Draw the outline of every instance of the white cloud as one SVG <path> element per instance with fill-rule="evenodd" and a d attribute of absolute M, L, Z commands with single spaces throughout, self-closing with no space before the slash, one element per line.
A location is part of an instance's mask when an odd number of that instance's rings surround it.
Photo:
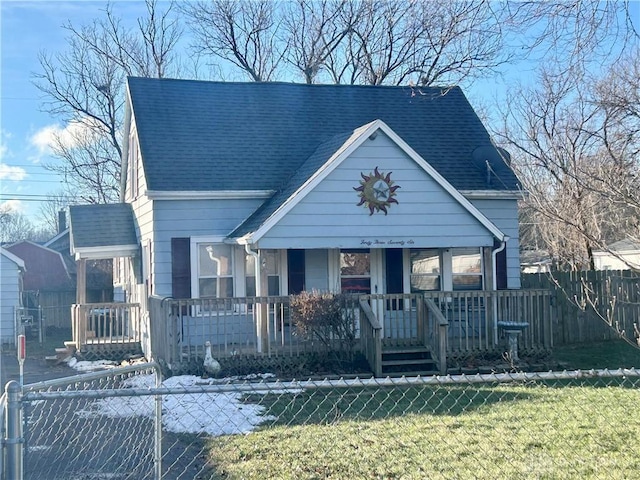
<path fill-rule="evenodd" d="M 12 154 L 7 144 L 7 140 L 8 140 L 12 137 L 11 133 L 4 130 L 0 129 L 0 159 L 11 158 Z"/>
<path fill-rule="evenodd" d="M 20 181 L 24 180 L 27 174 L 26 170 L 20 167 L 7 165 L 3 163 L 0 163 L 0 180 L 5 180 Z"/>
<path fill-rule="evenodd" d="M 69 149 L 93 143 L 97 138 L 97 131 L 101 127 L 93 120 L 88 118 L 84 118 L 79 120 L 73 120 L 63 127 L 58 124 L 49 125 L 37 131 L 30 139 L 31 144 L 37 148 L 41 154 L 49 154 L 54 150 L 57 145 L 61 145 Z"/>
<path fill-rule="evenodd" d="M 24 203 L 19 200 L 8 200 L 0 203 L 0 211 L 6 212 L 19 213 L 23 213 L 26 209 Z"/>

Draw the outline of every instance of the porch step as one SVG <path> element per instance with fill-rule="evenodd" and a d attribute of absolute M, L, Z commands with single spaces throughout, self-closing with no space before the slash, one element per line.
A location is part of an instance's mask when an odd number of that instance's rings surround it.
<path fill-rule="evenodd" d="M 438 367 L 428 348 L 421 346 L 413 346 L 409 347 L 389 347 L 383 348 L 382 355 L 382 374 L 391 376 L 408 375 L 406 376 L 425 375 L 433 375 L 438 374 Z"/>
<path fill-rule="evenodd" d="M 73 342 L 65 342 L 65 347 L 55 348 L 55 355 L 45 356 L 46 363 L 56 365 L 61 363 L 73 356 L 75 352 L 75 348 Z M 72 345 L 67 345 L 69 343 Z"/>

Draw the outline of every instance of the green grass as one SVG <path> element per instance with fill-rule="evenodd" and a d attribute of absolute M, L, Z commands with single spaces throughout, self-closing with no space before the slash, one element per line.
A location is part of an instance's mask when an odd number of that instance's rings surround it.
<path fill-rule="evenodd" d="M 622 340 L 610 341 L 555 347 L 553 353 L 554 358 L 569 369 L 602 369 L 607 368 L 611 369 L 636 367 L 634 368 L 640 368 L 640 348 L 635 347 Z"/>
<path fill-rule="evenodd" d="M 511 385 L 368 388 L 337 389 L 246 398 L 266 406 L 265 415 L 277 415 L 278 420 L 249 435 L 219 437 L 208 442 L 209 460 L 216 472 L 212 478 L 239 479 L 321 479 L 403 479 L 444 478 L 450 479 L 543 478 L 553 479 L 594 478 L 618 479 L 635 478 L 640 470 L 640 455 L 636 450 L 640 429 L 637 407 L 640 403 L 640 379 L 614 380 L 590 379 L 581 383 L 562 381 Z"/>

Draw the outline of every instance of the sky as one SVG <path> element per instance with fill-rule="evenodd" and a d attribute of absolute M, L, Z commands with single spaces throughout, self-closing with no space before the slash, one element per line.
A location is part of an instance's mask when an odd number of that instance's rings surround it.
<path fill-rule="evenodd" d="M 48 155 L 48 146 L 53 133 L 62 131 L 66 126 L 41 110 L 42 94 L 33 84 L 33 73 L 41 71 L 38 59 L 40 52 L 55 53 L 66 49 L 64 24 L 70 22 L 76 25 L 87 23 L 99 15 L 106 5 L 106 1 L 77 0 L 73 1 L 32 1 L 0 0 L 0 205 L 8 202 L 16 210 L 25 214 L 33 223 L 39 223 L 41 200 L 46 199 L 47 195 L 61 190 L 63 178 L 43 168 L 43 164 L 56 161 Z M 144 4 L 138 0 L 116 3 L 116 11 L 133 20 L 144 11 Z"/>
<path fill-rule="evenodd" d="M 38 57 L 41 52 L 56 53 L 66 50 L 66 31 L 61 27 L 69 22 L 77 26 L 90 23 L 94 18 L 101 16 L 107 0 L 75 0 L 67 1 L 45 0 L 0 0 L 0 205 L 8 202 L 14 210 L 24 213 L 33 223 L 39 223 L 41 201 L 46 199 L 48 195 L 61 190 L 63 179 L 56 174 L 45 169 L 42 165 L 56 161 L 49 154 L 49 143 L 54 133 L 64 132 L 68 127 L 41 110 L 42 95 L 33 84 L 33 74 L 40 71 Z M 533 78 L 531 66 L 516 65 L 502 76 L 476 82 L 466 93 L 474 107 L 483 108 L 496 102 L 497 98 L 506 91 L 506 86 L 516 76 L 520 79 Z M 121 15 L 131 24 L 146 11 L 142 0 L 114 0 L 112 4 L 116 15 Z M 640 0 L 632 0 L 632 15 L 640 21 Z"/>

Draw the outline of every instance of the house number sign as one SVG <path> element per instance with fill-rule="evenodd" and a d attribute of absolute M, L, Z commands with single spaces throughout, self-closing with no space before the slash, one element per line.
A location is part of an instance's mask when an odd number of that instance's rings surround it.
<path fill-rule="evenodd" d="M 386 174 L 379 172 L 378 166 L 368 175 L 361 173 L 361 178 L 359 187 L 353 187 L 355 191 L 359 192 L 360 202 L 356 205 L 360 206 L 363 205 L 368 208 L 371 216 L 376 212 L 383 211 L 386 216 L 392 203 L 398 204 L 396 197 L 396 191 L 400 186 L 395 185 L 391 178 L 391 172 Z"/>

